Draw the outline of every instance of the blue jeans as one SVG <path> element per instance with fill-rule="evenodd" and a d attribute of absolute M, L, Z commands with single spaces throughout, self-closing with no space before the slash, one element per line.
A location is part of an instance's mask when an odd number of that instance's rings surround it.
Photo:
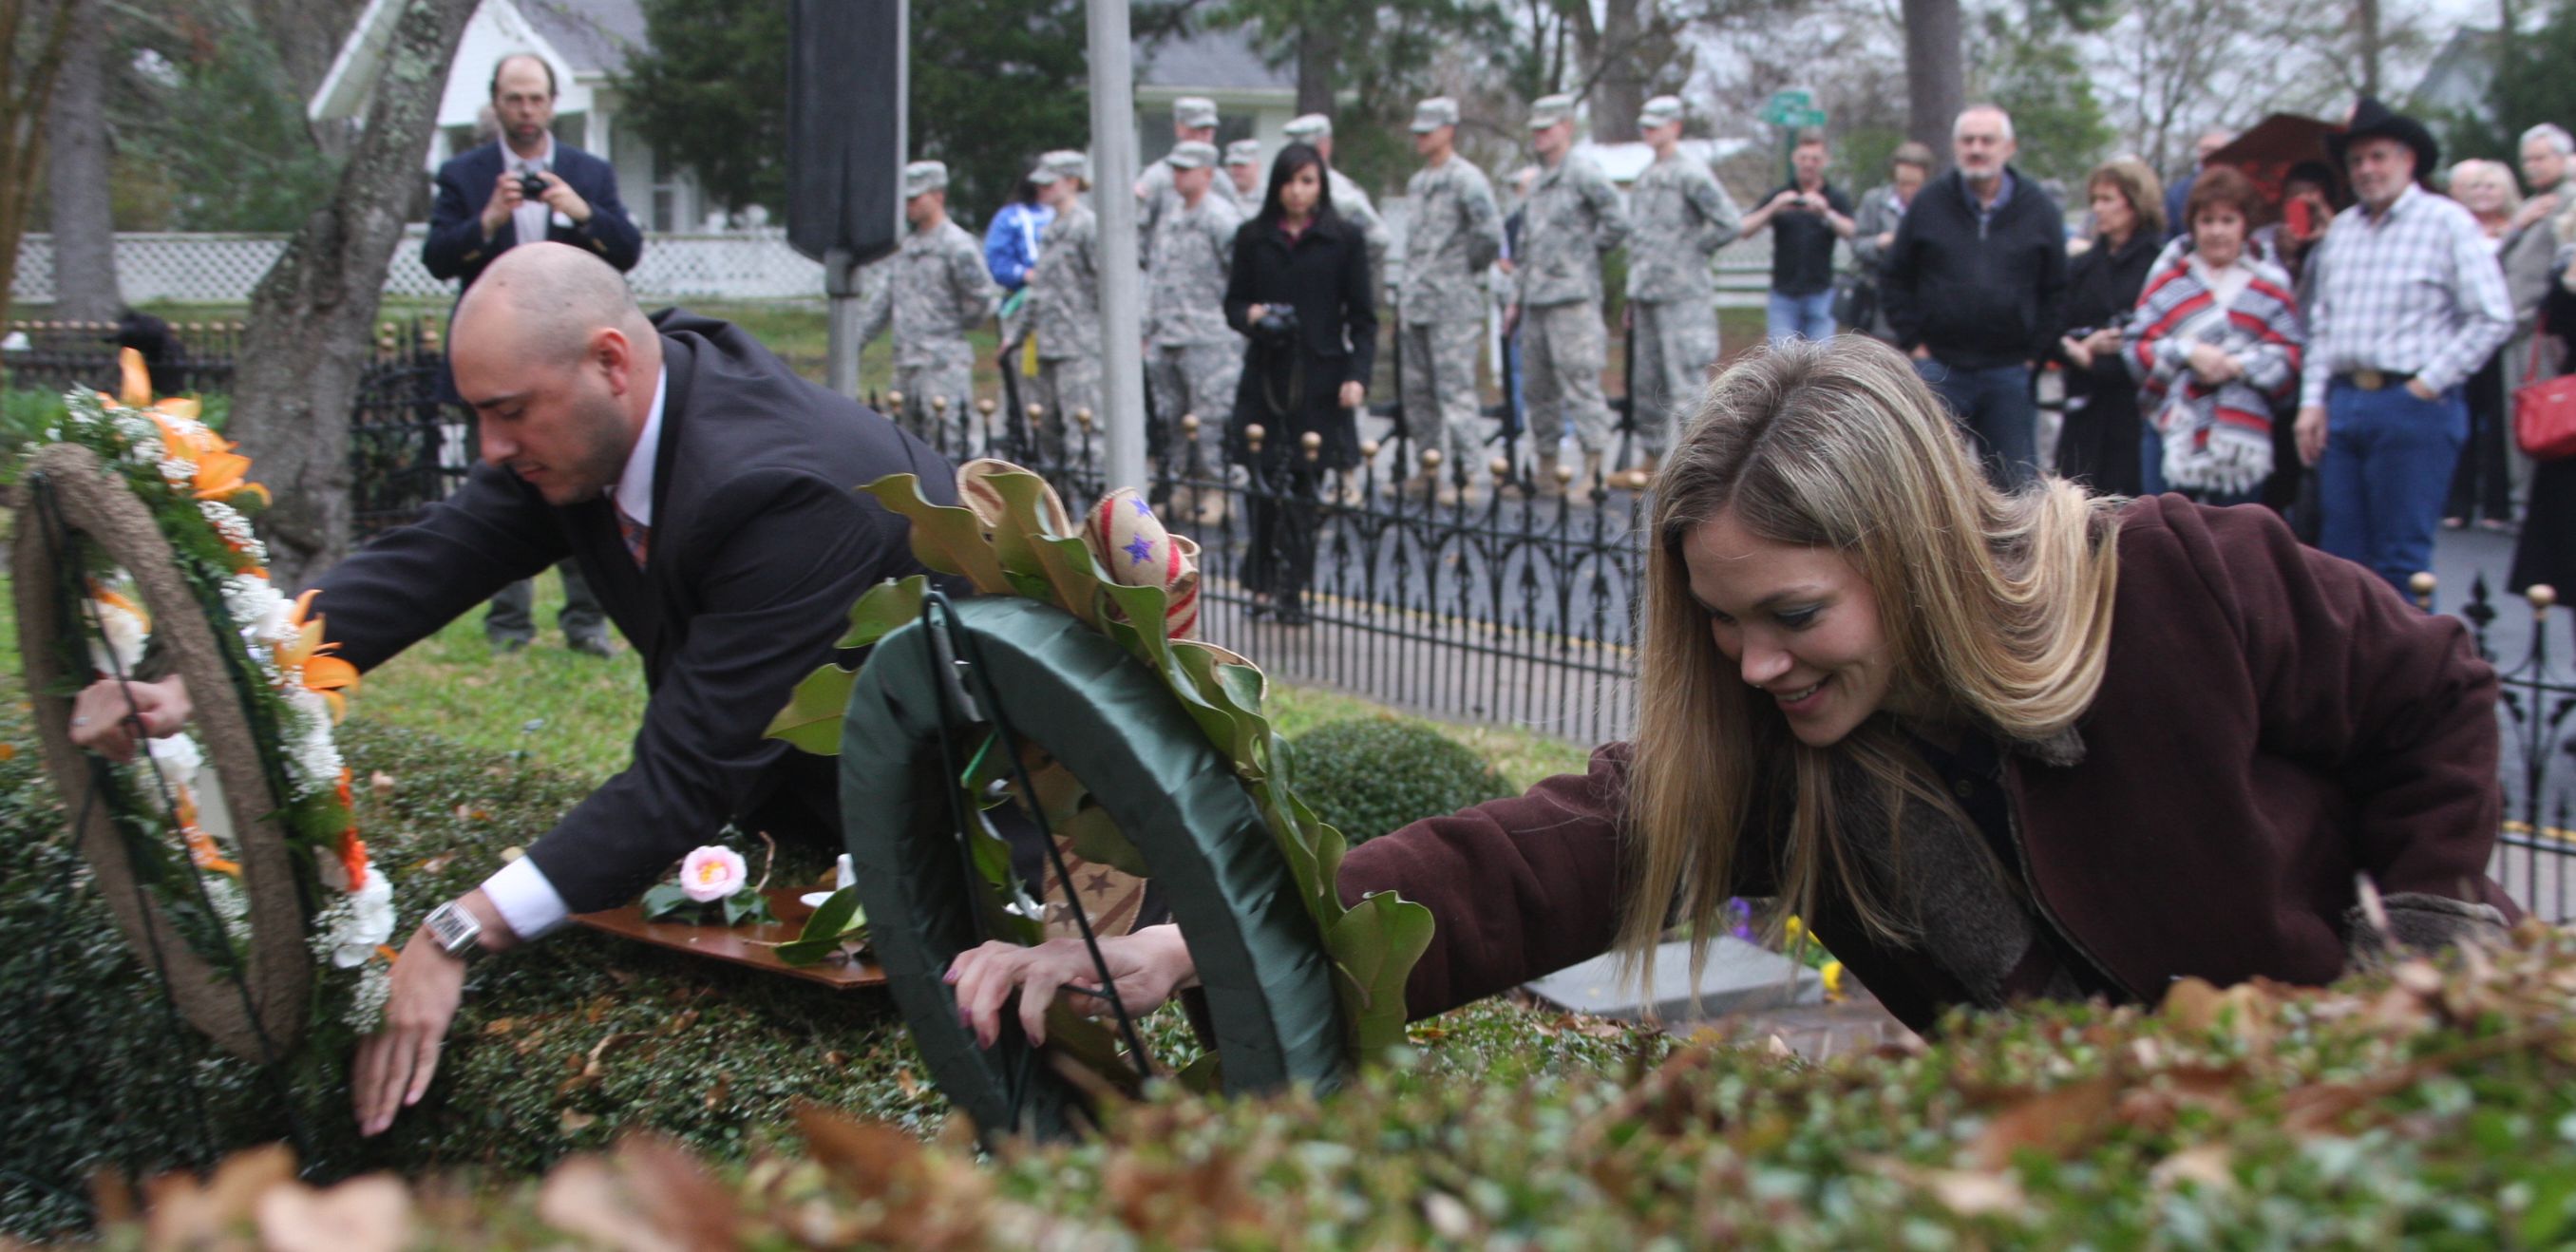
<path fill-rule="evenodd" d="M 2365 565 L 2405 594 L 2412 574 L 2430 569 L 2436 528 L 2461 448 L 2467 437 L 2469 418 L 2463 390 L 2454 386 L 2432 401 L 2420 400 L 2402 386 L 2369 392 L 2338 379 L 2330 387 L 2327 399 L 2327 444 L 2317 467 L 2321 525 L 2319 545 L 2324 551 Z"/>
<path fill-rule="evenodd" d="M 1833 290 L 1829 289 L 1809 295 L 1789 295 L 1775 290 L 1768 293 L 1767 314 L 1767 341 L 1775 346 L 1791 338 L 1802 337 L 1819 343 L 1829 339 L 1837 332 L 1832 312 Z"/>
<path fill-rule="evenodd" d="M 1985 461 L 1988 477 L 2005 490 L 2015 490 L 2036 479 L 2036 408 L 2028 367 L 2018 364 L 1956 369 L 1935 359 L 1919 359 L 1913 362 L 1917 373 L 1938 394 L 1954 419 L 1972 436 Z"/>

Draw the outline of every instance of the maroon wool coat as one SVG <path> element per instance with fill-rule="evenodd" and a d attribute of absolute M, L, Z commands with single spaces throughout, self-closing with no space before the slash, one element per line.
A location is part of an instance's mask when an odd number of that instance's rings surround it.
<path fill-rule="evenodd" d="M 2344 969 L 2356 872 L 2367 872 L 2386 896 L 2413 893 L 2515 909 L 2484 874 L 2499 827 L 2497 680 L 2456 619 L 2421 614 L 2367 569 L 2301 546 L 2272 512 L 2254 507 L 2212 509 L 2170 495 L 2133 502 L 2121 511 L 2120 565 L 2107 672 L 2096 702 L 2077 725 L 2081 759 L 2060 765 L 2008 750 L 2005 781 L 2026 882 L 2046 921 L 2134 998 L 2154 1003 L 2173 979 L 2193 974 L 2223 986 L 2259 975 L 2302 985 L 2329 982 Z M 1588 773 L 1550 778 L 1524 795 L 1414 824 L 1351 851 L 1338 879 L 1345 899 L 1391 889 L 1432 909 L 1438 927 L 1406 990 L 1410 1014 L 1425 1017 L 1603 953 L 1611 943 L 1623 898 L 1625 743 L 1597 750 Z M 1898 1017 L 1920 1030 L 1967 995 L 1922 954 L 1873 942 L 1848 913 L 1829 906 L 1807 921 L 1820 940 Z M 1770 896 L 1783 832 L 1748 831 L 1736 895 Z"/>

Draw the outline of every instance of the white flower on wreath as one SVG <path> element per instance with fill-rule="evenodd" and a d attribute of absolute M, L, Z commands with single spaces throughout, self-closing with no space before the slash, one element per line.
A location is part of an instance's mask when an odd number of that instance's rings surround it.
<path fill-rule="evenodd" d="M 395 912 L 389 879 L 370 864 L 360 891 L 344 897 L 345 903 L 331 911 L 345 918 L 331 936 L 331 961 L 335 968 L 355 968 L 366 963 L 392 936 L 395 923 Z"/>

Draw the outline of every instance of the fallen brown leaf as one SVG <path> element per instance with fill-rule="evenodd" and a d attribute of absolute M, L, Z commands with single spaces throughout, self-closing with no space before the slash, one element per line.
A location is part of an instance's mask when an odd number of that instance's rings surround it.
<path fill-rule="evenodd" d="M 1969 1146 L 1968 1157 L 1977 1168 L 1992 1171 L 2006 1168 L 2018 1151 L 2035 1150 L 2057 1158 L 2090 1143 L 2110 1121 L 2118 1086 L 2112 1077 L 2102 1076 L 2064 1085 L 2028 1099 L 1996 1115 Z"/>
<path fill-rule="evenodd" d="M 189 1247 L 213 1240 L 228 1230 L 250 1223 L 258 1197 L 272 1187 L 293 1183 L 296 1167 L 293 1152 L 281 1143 L 239 1152 L 221 1162 L 212 1178 L 201 1187 L 191 1175 L 180 1173 L 165 1175 L 146 1182 L 146 1247 L 154 1252 Z"/>
<path fill-rule="evenodd" d="M 398 1252 L 410 1242 L 413 1206 L 406 1185 L 390 1175 L 377 1174 L 352 1179 L 323 1191 L 295 1183 L 273 1187 L 260 1195 L 256 1207 L 257 1226 L 262 1243 L 273 1252 Z"/>

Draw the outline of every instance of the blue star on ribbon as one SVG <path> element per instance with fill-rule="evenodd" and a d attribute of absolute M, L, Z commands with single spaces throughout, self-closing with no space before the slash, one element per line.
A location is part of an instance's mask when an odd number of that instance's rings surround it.
<path fill-rule="evenodd" d="M 1131 556 L 1133 564 L 1144 564 L 1152 557 L 1153 544 L 1139 536 L 1123 549 Z"/>
<path fill-rule="evenodd" d="M 1140 498 L 1135 498 L 1130 501 L 1139 517 L 1152 517 L 1152 512 L 1146 501 Z"/>

